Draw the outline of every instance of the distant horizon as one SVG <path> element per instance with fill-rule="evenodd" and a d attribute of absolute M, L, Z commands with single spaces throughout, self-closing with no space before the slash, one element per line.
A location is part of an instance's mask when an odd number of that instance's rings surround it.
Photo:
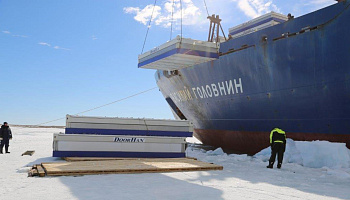
<path fill-rule="evenodd" d="M 57 125 L 56 126 L 52 125 L 46 125 L 48 126 L 42 125 L 38 126 L 34 125 L 24 124 L 21 125 L 17 124 L 9 124 L 9 127 L 16 127 L 31 128 L 65 128 L 65 126 L 61 126 Z"/>

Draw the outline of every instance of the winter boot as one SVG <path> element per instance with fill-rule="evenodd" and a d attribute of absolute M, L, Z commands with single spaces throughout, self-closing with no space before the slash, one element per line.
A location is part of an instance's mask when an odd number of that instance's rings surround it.
<path fill-rule="evenodd" d="M 274 162 L 269 162 L 269 166 L 268 164 L 267 168 L 271 168 L 272 170 Z"/>
<path fill-rule="evenodd" d="M 8 151 L 8 147 L 5 146 L 5 149 L 6 153 L 11 153 Z"/>
<path fill-rule="evenodd" d="M 277 166 L 278 170 L 279 168 L 280 170 L 282 163 L 278 163 Z"/>

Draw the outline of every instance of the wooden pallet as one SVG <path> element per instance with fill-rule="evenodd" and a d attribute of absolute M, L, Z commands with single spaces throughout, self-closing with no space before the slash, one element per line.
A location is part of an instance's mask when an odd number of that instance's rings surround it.
<path fill-rule="evenodd" d="M 157 159 L 135 159 L 111 160 L 89 161 L 64 162 L 50 163 L 42 163 L 41 165 L 43 169 L 46 176 L 72 176 L 81 175 L 104 174 L 134 173 L 160 173 L 167 172 L 190 171 L 219 170 L 223 170 L 223 167 L 210 163 L 199 161 L 194 159 L 182 158 L 173 158 L 169 159 L 165 158 L 159 158 Z M 39 175 L 40 177 L 40 173 L 38 170 Z"/>

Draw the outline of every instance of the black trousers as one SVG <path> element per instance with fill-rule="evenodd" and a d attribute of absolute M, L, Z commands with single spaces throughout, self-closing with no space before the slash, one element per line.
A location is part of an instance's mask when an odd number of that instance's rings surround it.
<path fill-rule="evenodd" d="M 5 151 L 8 152 L 9 143 L 9 139 L 5 138 L 4 137 L 2 141 L 1 139 L 0 149 L 2 153 L 3 149 L 4 145 L 5 147 Z"/>
<path fill-rule="evenodd" d="M 282 163 L 283 159 L 283 157 L 285 149 L 285 144 L 281 143 L 274 143 L 272 147 L 272 151 L 271 155 L 270 160 L 269 160 L 272 165 L 274 163 L 276 158 L 276 154 L 278 154 L 278 163 Z"/>

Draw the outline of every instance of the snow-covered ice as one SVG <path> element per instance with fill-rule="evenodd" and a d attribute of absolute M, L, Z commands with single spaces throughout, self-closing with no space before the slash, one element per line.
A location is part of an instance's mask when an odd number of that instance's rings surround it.
<path fill-rule="evenodd" d="M 327 167 L 334 168 L 350 168 L 350 150 L 346 148 L 345 143 L 333 143 L 326 141 L 314 141 L 310 142 L 302 141 L 294 141 L 290 139 L 287 139 L 286 151 L 284 155 L 284 163 L 297 163 L 304 166 L 308 167 L 317 168 Z M 270 148 L 266 148 L 254 156 L 263 160 L 267 161 L 270 155 Z"/>
<path fill-rule="evenodd" d="M 206 151 L 194 137 L 189 139 L 190 144 L 187 150 L 187 155 L 203 161 L 210 162 L 224 166 L 224 170 L 218 171 L 183 172 L 169 173 L 125 174 L 94 175 L 71 177 L 27 177 L 27 172 L 31 165 L 50 161 L 63 162 L 56 158 L 52 158 L 52 135 L 56 132 L 63 132 L 63 129 L 47 128 L 30 128 L 12 127 L 14 138 L 10 144 L 11 154 L 0 154 L 0 199 L 81 199 L 158 199 L 255 199 L 350 199 L 350 156 L 349 151 L 344 144 L 331 143 L 322 141 L 308 142 L 300 142 L 288 140 L 284 163 L 281 169 L 266 169 L 267 161 L 270 155 L 270 148 L 266 149 L 254 156 L 227 154 L 220 149 Z M 31 156 L 20 156 L 27 150 L 35 150 L 35 154 Z"/>

